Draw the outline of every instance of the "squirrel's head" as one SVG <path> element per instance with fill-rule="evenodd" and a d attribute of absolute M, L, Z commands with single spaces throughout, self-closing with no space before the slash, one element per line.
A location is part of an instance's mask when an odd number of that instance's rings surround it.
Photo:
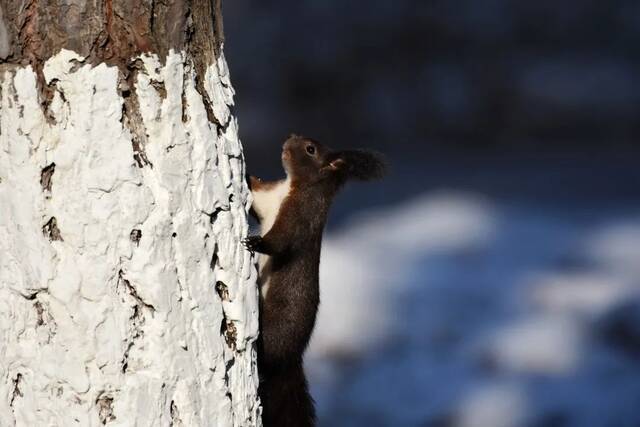
<path fill-rule="evenodd" d="M 386 167 L 381 155 L 372 151 L 358 150 L 333 151 L 315 140 L 297 135 L 292 135 L 284 142 L 282 156 L 283 166 L 289 177 L 300 182 L 314 183 L 322 181 L 333 182 L 341 184 L 349 179 L 368 180 L 380 178 L 384 175 Z"/>

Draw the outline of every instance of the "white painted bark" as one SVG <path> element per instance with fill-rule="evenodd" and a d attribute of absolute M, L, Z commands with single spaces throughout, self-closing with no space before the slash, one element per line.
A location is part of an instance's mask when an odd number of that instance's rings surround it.
<path fill-rule="evenodd" d="M 83 65 L 77 54 L 64 50 L 46 62 L 44 72 L 47 83 L 54 83 L 56 91 L 50 110 L 55 122 L 48 123 L 38 102 L 36 76 L 30 67 L 6 71 L 1 77 L 0 148 L 0 426 L 38 426 L 244 426 L 259 425 L 258 382 L 254 344 L 258 328 L 258 294 L 255 284 L 256 272 L 249 254 L 239 242 L 247 232 L 248 193 L 236 120 L 230 112 L 233 94 L 223 56 L 208 69 L 204 84 L 220 127 L 210 123 L 185 54 L 171 52 L 164 66 L 155 57 L 145 56 L 135 84 L 146 139 L 144 149 L 152 166 L 139 168 L 133 158 L 132 133 L 124 123 L 117 67 Z M 55 164 L 49 183 L 42 168 Z M 183 121 L 183 95 L 186 102 L 186 121 Z"/>

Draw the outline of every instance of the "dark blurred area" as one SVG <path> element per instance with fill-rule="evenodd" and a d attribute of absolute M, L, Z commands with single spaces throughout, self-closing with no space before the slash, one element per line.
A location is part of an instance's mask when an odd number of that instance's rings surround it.
<path fill-rule="evenodd" d="M 236 0 L 225 3 L 227 54 L 233 72 L 245 146 L 251 151 L 263 144 L 280 140 L 294 128 L 336 145 L 357 143 L 385 148 L 424 146 L 426 151 L 449 149 L 569 149 L 582 150 L 588 147 L 611 150 L 636 147 L 640 131 L 637 108 L 640 103 L 640 70 L 637 47 L 640 43 L 640 3 L 634 0 L 620 1 L 577 0 L 524 2 L 511 0 L 401 1 L 279 1 Z"/>
<path fill-rule="evenodd" d="M 538 197 L 568 200 L 637 196 L 640 177 L 637 166 L 640 131 L 640 3 L 634 0 L 603 1 L 581 0 L 524 2 L 515 0 L 397 1 L 281 0 L 277 1 L 237 0 L 225 2 L 226 53 L 233 76 L 242 139 L 251 173 L 271 178 L 281 174 L 278 149 L 290 131 L 309 135 L 333 147 L 362 146 L 380 149 L 390 157 L 397 187 L 395 198 L 382 200 L 377 192 L 348 190 L 346 198 L 360 198 L 366 204 L 379 204 L 403 199 L 424 189 L 453 184 L 516 197 L 534 191 Z M 333 224 L 342 220 L 346 209 L 338 202 Z"/>
<path fill-rule="evenodd" d="M 601 427 L 640 426 L 640 363 L 640 77 L 640 2 L 636 0 L 485 0 L 399 1 L 377 0 L 228 0 L 225 4 L 226 54 L 236 92 L 236 107 L 249 173 L 270 179 L 282 176 L 279 149 L 289 132 L 305 134 L 336 148 L 352 146 L 375 148 L 388 155 L 392 173 L 381 183 L 347 187 L 334 205 L 321 263 L 322 305 L 307 361 L 322 426 Z"/>

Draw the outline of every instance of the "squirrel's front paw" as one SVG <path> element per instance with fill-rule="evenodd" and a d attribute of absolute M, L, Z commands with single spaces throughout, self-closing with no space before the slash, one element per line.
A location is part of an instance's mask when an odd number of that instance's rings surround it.
<path fill-rule="evenodd" d="M 258 235 L 253 235 L 255 236 L 249 236 L 246 238 L 242 240 L 242 242 L 246 249 L 247 249 L 252 252 L 256 252 L 259 248 L 262 242 L 262 237 Z"/>

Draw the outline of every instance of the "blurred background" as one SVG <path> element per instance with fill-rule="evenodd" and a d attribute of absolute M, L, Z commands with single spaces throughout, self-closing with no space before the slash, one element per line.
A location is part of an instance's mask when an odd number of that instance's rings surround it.
<path fill-rule="evenodd" d="M 513 0 L 303 0 L 232 0 L 225 3 L 226 53 L 237 95 L 236 108 L 249 171 L 268 180 L 281 177 L 280 146 L 290 131 L 308 135 L 336 148 L 355 146 L 375 148 L 388 155 L 392 173 L 381 183 L 349 185 L 335 202 L 322 251 L 320 316 L 306 361 L 321 426 L 640 427 L 640 44 L 640 3 L 636 0 L 541 0 L 533 2 Z"/>

